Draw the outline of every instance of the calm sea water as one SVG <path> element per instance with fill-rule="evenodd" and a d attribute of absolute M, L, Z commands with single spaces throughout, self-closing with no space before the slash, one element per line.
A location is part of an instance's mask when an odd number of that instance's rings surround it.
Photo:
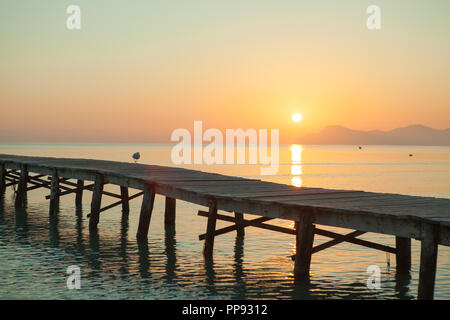
<path fill-rule="evenodd" d="M 295 249 L 295 240 L 293 236 L 247 227 L 245 238 L 237 238 L 234 232 L 216 238 L 214 261 L 205 261 L 202 256 L 202 243 L 197 237 L 206 230 L 206 219 L 197 216 L 197 211 L 204 208 L 181 201 L 177 201 L 177 221 L 175 233 L 165 233 L 163 220 L 164 198 L 157 195 L 147 243 L 138 243 L 135 238 L 141 198 L 131 201 L 129 219 L 122 222 L 120 207 L 102 213 L 98 233 L 89 235 L 86 215 L 89 211 L 90 193 L 85 193 L 83 215 L 76 217 L 73 195 L 62 197 L 58 218 L 49 219 L 46 191 L 39 189 L 29 192 L 27 209 L 15 211 L 12 189 L 8 188 L 4 197 L 0 198 L 0 299 L 325 299 L 409 299 L 417 297 L 420 243 L 412 240 L 413 265 L 410 279 L 396 280 L 395 256 L 360 246 L 344 243 L 313 255 L 311 269 L 311 281 L 308 285 L 296 283 L 292 275 L 293 263 L 290 258 Z M 186 166 L 195 169 L 247 177 L 257 177 L 267 180 L 300 186 L 364 190 L 450 198 L 450 147 L 390 146 L 364 146 L 361 150 L 356 146 L 283 146 L 280 153 L 282 163 L 278 175 L 259 177 L 259 166 L 242 165 L 204 166 Z M 141 151 L 141 163 L 170 165 L 170 145 L 0 144 L 0 153 L 130 161 L 132 152 Z M 450 299 L 450 248 L 439 246 L 435 299 Z M 78 265 L 81 269 L 81 290 L 68 290 L 66 284 L 66 270 L 69 265 Z M 367 267 L 374 264 L 381 268 L 381 289 L 371 291 L 367 287 Z M 394 246 L 394 237 L 368 233 L 360 238 Z M 293 227 L 290 221 L 276 220 L 277 225 Z M 317 236 L 315 240 L 316 245 L 329 239 Z M 118 186 L 107 186 L 105 190 L 118 191 Z M 323 227 L 341 232 L 349 232 L 344 229 Z M 114 201 L 105 196 L 104 205 Z"/>

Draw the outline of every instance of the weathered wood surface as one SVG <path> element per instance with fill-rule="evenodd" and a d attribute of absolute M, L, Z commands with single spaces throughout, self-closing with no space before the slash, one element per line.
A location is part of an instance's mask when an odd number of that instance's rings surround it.
<path fill-rule="evenodd" d="M 166 197 L 165 202 L 165 226 L 168 227 L 173 227 L 175 226 L 176 212 L 176 199 L 168 197 Z"/>
<path fill-rule="evenodd" d="M 145 185 L 143 198 L 140 215 L 138 228 L 137 235 L 136 235 L 138 239 L 147 239 L 148 233 L 152 212 L 154 204 L 155 194 L 154 187 L 151 185 Z"/>
<path fill-rule="evenodd" d="M 77 188 L 75 202 L 77 208 L 81 208 L 82 206 L 82 201 L 84 186 L 84 181 L 82 180 L 78 180 L 77 183 Z"/>
<path fill-rule="evenodd" d="M 2 162 L 0 165 L 0 194 L 4 192 L 6 187 L 6 173 L 5 166 Z"/>
<path fill-rule="evenodd" d="M 59 193 L 59 179 L 57 170 L 55 169 L 52 176 L 51 185 L 50 205 L 49 206 L 49 215 L 52 216 L 56 214 L 58 209 Z"/>
<path fill-rule="evenodd" d="M 208 215 L 207 228 L 204 245 L 203 252 L 204 256 L 211 259 L 213 252 L 215 235 L 217 218 L 217 201 L 213 200 L 210 203 Z"/>
<path fill-rule="evenodd" d="M 24 207 L 25 205 L 26 194 L 27 186 L 28 180 L 29 182 L 28 176 L 28 172 L 27 165 L 23 163 L 20 167 L 21 171 L 20 172 L 20 176 L 18 184 L 17 193 L 16 191 L 15 206 L 18 207 Z"/>
<path fill-rule="evenodd" d="M 292 186 L 252 179 L 248 179 L 179 168 L 99 160 L 17 156 L 0 154 L 0 164 L 10 170 L 20 170 L 22 165 L 26 165 L 29 173 L 52 175 L 54 169 L 58 170 L 59 178 L 95 181 L 97 174 L 103 174 L 106 183 L 143 190 L 145 184 L 152 183 L 155 193 L 174 199 L 178 199 L 205 206 L 209 206 L 211 199 L 217 200 L 217 209 L 232 212 L 255 214 L 263 216 L 299 221 L 303 214 L 311 214 L 313 223 L 393 235 L 400 237 L 423 239 L 424 235 L 422 224 L 438 226 L 438 244 L 450 245 L 450 200 L 428 197 L 421 197 L 347 190 L 332 190 L 320 188 L 297 188 Z M 86 190 L 94 190 L 92 185 Z M 73 183 L 74 187 L 80 187 Z"/>
<path fill-rule="evenodd" d="M 411 239 L 408 238 L 396 237 L 396 269 L 401 273 L 406 273 L 410 271 L 411 267 Z"/>
<path fill-rule="evenodd" d="M 18 184 L 16 206 L 24 206 L 27 191 L 42 187 L 52 190 L 50 199 L 75 192 L 80 206 L 82 190 L 93 190 L 89 228 L 95 230 L 99 221 L 99 213 L 109 208 L 122 204 L 125 217 L 129 210 L 128 201 L 144 193 L 137 237 L 147 238 L 155 194 L 166 196 L 166 227 L 175 222 L 175 198 L 210 208 L 208 214 L 200 211 L 199 215 L 208 215 L 207 232 L 199 237 L 204 239 L 204 257 L 212 257 L 215 236 L 235 230 L 242 236 L 247 225 L 296 235 L 297 249 L 294 274 L 303 277 L 308 277 L 312 253 L 345 241 L 397 254 L 397 265 L 400 270 L 408 270 L 410 266 L 410 238 L 421 239 L 421 262 L 418 295 L 419 299 L 429 299 L 433 297 L 437 258 L 438 244 L 450 245 L 450 199 L 411 196 L 350 190 L 335 190 L 319 188 L 296 187 L 270 182 L 229 176 L 179 168 L 98 160 L 16 156 L 0 154 L 0 191 L 9 185 Z M 355 238 L 365 232 L 383 233 L 396 236 L 396 249 Z M 296 221 L 296 231 L 263 223 L 276 218 Z M 355 229 L 356 231 L 343 235 L 317 228 L 316 224 Z M 321 245 L 313 247 L 314 233 L 334 239 Z M 101 209 L 101 198 L 103 194 L 121 200 Z M 103 191 L 104 184 L 112 184 L 121 186 L 121 195 Z M 216 219 L 231 221 L 234 225 L 216 230 Z M 252 220 L 243 219 L 243 213 L 263 216 Z M 129 197 L 127 187 L 144 191 Z M 235 213 L 235 218 L 219 214 L 218 209 Z M 40 178 L 45 175 L 52 176 L 52 183 Z M 96 181 L 93 185 L 82 185 L 80 181 Z M 57 210 L 51 204 L 50 212 Z M 77 179 L 77 183 L 70 182 L 69 179 Z M 28 182 L 33 187 L 27 188 Z M 38 174 L 32 177 L 29 173 Z"/>
<path fill-rule="evenodd" d="M 96 230 L 99 222 L 99 216 L 101 208 L 101 201 L 103 192 L 104 184 L 104 179 L 105 181 L 104 175 L 100 174 L 97 174 L 95 178 L 95 183 L 92 196 L 91 206 L 91 210 L 89 224 L 89 229 L 92 230 Z"/>
<path fill-rule="evenodd" d="M 296 222 L 296 249 L 295 262 L 294 273 L 296 277 L 303 278 L 308 278 L 309 276 L 311 258 L 313 251 L 314 231 L 315 227 L 312 221 L 312 215 L 303 215 L 300 221 Z"/>
<path fill-rule="evenodd" d="M 122 214 L 123 216 L 127 216 L 129 213 L 129 197 L 128 188 L 126 187 L 122 187 L 121 185 L 120 190 L 121 194 Z"/>
<path fill-rule="evenodd" d="M 438 230 L 436 226 L 430 225 L 424 226 L 424 232 L 427 234 L 421 242 L 420 267 L 419 278 L 418 299 L 425 300 L 429 300 L 433 299 L 435 279 L 437 263 L 438 251 Z"/>

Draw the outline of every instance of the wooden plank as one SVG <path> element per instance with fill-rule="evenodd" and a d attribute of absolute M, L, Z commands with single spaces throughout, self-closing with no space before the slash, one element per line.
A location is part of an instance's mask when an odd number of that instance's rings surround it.
<path fill-rule="evenodd" d="M 122 200 L 120 200 L 104 207 L 99 210 L 100 213 L 122 204 Z M 144 192 L 139 192 L 135 194 L 134 195 L 129 197 L 128 200 L 129 201 L 140 196 L 144 194 Z M 90 217 L 91 215 L 91 213 L 87 214 L 87 217 Z"/>
<path fill-rule="evenodd" d="M 432 214 L 433 217 L 444 216 L 448 216 L 449 208 L 445 205 L 434 206 L 428 202 L 421 203 L 423 202 L 408 201 L 403 203 L 399 202 L 396 203 L 395 200 L 391 200 L 391 203 L 376 201 L 365 200 L 364 198 L 353 199 L 348 199 L 348 201 L 339 201 L 335 199 L 305 200 L 279 200 L 281 201 L 271 200 L 266 202 L 281 203 L 295 205 L 339 209 L 356 210 L 374 213 L 378 213 L 394 215 L 408 215 L 426 218 L 427 214 Z"/>
<path fill-rule="evenodd" d="M 244 179 L 239 179 L 235 180 L 231 180 L 213 181 L 214 180 L 208 181 L 187 181 L 173 182 L 172 185 L 179 187 L 201 187 L 220 186 L 224 187 L 235 184 L 235 183 L 239 183 L 243 185 L 265 185 L 274 184 L 272 183 L 268 183 L 260 180 Z"/>
<path fill-rule="evenodd" d="M 12 181 L 14 182 L 7 183 L 5 186 L 5 188 L 10 186 L 14 186 L 18 184 L 20 182 L 17 180 L 8 180 L 8 179 L 7 177 L 7 181 Z"/>
<path fill-rule="evenodd" d="M 38 179 L 43 177 L 47 175 L 45 174 L 38 174 L 40 175 L 35 175 L 33 176 L 29 175 L 29 180 Z"/>
<path fill-rule="evenodd" d="M 310 201 L 307 203 L 318 203 L 316 202 L 325 203 L 329 202 L 332 203 L 345 203 L 343 204 L 352 203 L 365 203 L 371 200 L 380 201 L 394 199 L 405 201 L 405 199 L 399 196 L 395 197 L 396 196 L 388 197 L 390 196 L 372 194 L 367 192 L 359 191 L 337 191 L 328 190 L 321 192 L 313 193 L 295 194 L 284 196 L 264 197 L 266 196 L 248 198 L 252 200 L 267 201 L 278 203 L 294 203 Z"/>
<path fill-rule="evenodd" d="M 61 183 L 66 184 L 70 186 L 77 187 L 74 189 L 67 189 L 68 193 L 77 191 L 78 186 L 79 185 L 68 181 L 64 181 L 59 183 Z M 104 195 L 119 199 L 122 199 L 121 195 L 110 192 L 103 190 L 102 193 Z M 82 190 L 88 190 L 93 191 L 94 186 L 93 184 L 82 187 L 85 188 Z M 104 182 L 104 185 L 106 185 L 106 182 Z"/>
<path fill-rule="evenodd" d="M 305 205 L 288 205 L 257 201 L 244 201 L 227 197 L 216 196 L 220 210 L 244 212 L 274 218 L 278 218 L 292 220 L 298 219 L 299 210 L 306 213 L 314 213 L 315 223 L 320 224 L 379 233 L 414 238 L 420 237 L 422 231 L 418 226 L 417 222 L 423 220 L 408 216 L 406 217 L 401 217 L 384 212 L 382 213 L 375 213 L 362 210 L 331 208 L 320 206 L 317 207 Z M 172 197 L 204 206 L 207 206 L 209 202 L 208 196 L 189 192 L 168 186 L 156 184 L 157 193 Z M 449 231 L 447 230 L 440 238 L 441 244 L 450 245 Z"/>
<path fill-rule="evenodd" d="M 235 184 L 227 186 L 217 186 L 201 187 L 195 186 L 184 187 L 180 187 L 180 189 L 193 192 L 202 193 L 230 195 L 239 195 L 244 190 L 249 189 L 261 191 L 268 190 L 273 190 L 273 187 L 261 186 L 253 186 L 238 184 Z"/>
<path fill-rule="evenodd" d="M 248 181 L 245 180 L 241 181 L 226 181 L 222 182 L 218 181 L 212 181 L 208 184 L 204 183 L 195 185 L 189 184 L 176 185 L 176 186 L 186 190 L 197 190 L 201 191 L 205 190 L 224 191 L 222 192 L 229 191 L 231 192 L 236 191 L 236 187 L 240 188 L 239 192 L 241 193 L 252 191 L 252 193 L 259 192 L 287 191 L 293 189 L 289 186 L 285 185 L 276 185 L 271 183 L 267 183 L 259 181 Z"/>
<path fill-rule="evenodd" d="M 419 215 L 401 210 L 399 214 L 386 208 L 373 206 L 365 208 L 349 207 L 335 207 L 331 208 L 327 206 L 301 203 L 299 204 L 246 201 L 238 196 L 241 190 L 237 192 L 229 195 L 214 195 L 218 202 L 218 208 L 231 212 L 235 211 L 261 215 L 269 217 L 296 220 L 298 216 L 297 212 L 312 212 L 316 223 L 399 236 L 404 237 L 421 237 L 422 231 L 417 222 L 428 221 L 440 225 L 439 242 L 446 245 L 450 245 L 450 226 L 445 208 L 437 208 Z M 19 170 L 21 164 L 26 163 L 30 172 L 51 175 L 54 168 L 58 168 L 60 177 L 75 179 L 95 180 L 95 174 L 102 173 L 106 175 L 109 183 L 120 185 L 143 190 L 145 182 L 151 182 L 148 178 L 148 170 L 164 170 L 165 167 L 97 160 L 75 159 L 61 159 L 45 157 L 32 157 L 0 155 L 0 162 L 4 163 L 6 169 Z M 155 183 L 155 189 L 160 194 L 201 205 L 208 205 L 211 194 L 180 189 L 175 181 L 165 183 Z M 190 174 L 193 170 L 174 168 L 181 175 Z M 213 184 L 219 182 L 194 182 L 185 182 L 181 183 L 192 183 Z M 436 213 L 438 209 L 444 209 L 443 213 Z M 211 177 L 208 173 L 200 173 Z M 215 179 L 221 175 L 214 175 Z M 266 182 L 260 182 L 266 186 Z"/>
<path fill-rule="evenodd" d="M 255 198 L 256 199 L 260 197 L 266 198 L 275 197 L 279 197 L 297 195 L 301 196 L 304 195 L 313 194 L 328 193 L 331 191 L 326 189 L 318 188 L 310 188 L 294 189 L 278 190 L 278 188 L 274 191 L 273 189 L 269 191 L 244 192 L 240 194 L 240 197 L 245 198 L 251 199 Z M 342 190 L 337 192 L 343 192 Z"/>
<path fill-rule="evenodd" d="M 448 212 L 449 212 L 449 208 L 440 206 L 440 207 L 435 206 L 431 207 L 428 204 L 414 203 L 405 204 L 407 203 L 401 205 L 397 204 L 383 205 L 384 204 L 376 205 L 362 205 L 357 208 L 363 210 L 373 212 L 385 213 L 387 212 L 392 215 L 402 215 L 411 217 L 413 216 L 420 217 L 424 220 L 431 218 L 446 217 Z M 350 206 L 346 206 L 347 208 Z M 354 208 L 352 205 L 352 209 Z"/>
<path fill-rule="evenodd" d="M 30 191 L 40 188 L 45 187 L 43 188 L 47 188 L 47 186 L 41 185 L 35 185 L 31 187 L 27 187 L 27 192 Z"/>
<path fill-rule="evenodd" d="M 76 192 L 78 190 L 79 186 L 79 179 L 78 178 L 76 183 L 67 180 L 71 179 L 69 178 L 60 178 L 60 179 L 59 183 L 61 188 L 66 190 L 68 191 L 63 194 L 62 192 L 60 195 L 64 195 Z M 119 195 L 109 192 L 103 190 L 102 194 L 105 195 L 120 199 L 120 195 Z M 83 190 L 86 190 L 93 191 L 93 190 L 95 183 L 94 184 L 86 185 L 85 186 L 83 182 Z M 103 185 L 107 184 L 105 175 L 103 179 L 104 179 Z M 95 176 L 94 181 L 97 180 Z"/>
<path fill-rule="evenodd" d="M 49 184 L 44 184 L 37 182 L 36 182 L 32 180 L 30 181 L 29 179 L 28 183 L 33 185 L 34 187 L 32 188 L 43 188 L 51 190 L 49 189 L 51 189 L 51 185 Z M 46 198 L 46 199 L 50 199 L 50 196 L 49 196 L 47 197 Z"/>
<path fill-rule="evenodd" d="M 168 183 L 177 182 L 202 182 L 207 181 L 216 182 L 227 181 L 231 181 L 231 179 L 222 179 L 211 177 L 186 177 L 172 178 L 168 178 L 162 179 L 164 178 L 150 177 L 146 176 L 146 179 L 148 179 L 155 182 L 160 182 L 165 183 L 170 182 Z M 235 179 L 235 181 L 243 181 L 240 179 Z"/>
<path fill-rule="evenodd" d="M 9 177 L 15 179 L 20 179 L 20 173 L 14 172 L 5 172 L 5 177 Z M 46 176 L 43 174 L 32 176 L 29 174 L 28 175 L 28 180 L 36 179 L 41 177 Z"/>
<path fill-rule="evenodd" d="M 255 222 L 257 223 L 272 220 L 275 218 L 265 217 L 261 217 L 253 220 L 243 220 L 243 224 L 246 226 L 253 226 Z M 217 215 L 217 219 L 222 220 L 229 222 L 236 223 L 236 221 L 235 217 L 224 215 L 218 213 Z M 208 217 L 209 214 L 210 213 L 205 211 L 199 210 L 198 213 L 199 216 Z"/>
<path fill-rule="evenodd" d="M 277 226 L 263 224 L 263 222 L 271 220 L 273 218 L 261 217 L 250 220 L 243 220 L 242 223 L 244 227 L 250 226 L 282 232 L 286 232 L 287 229 L 289 234 L 294 234 L 289 231 L 295 231 L 293 230 L 284 228 Z M 232 231 L 237 230 L 238 226 L 236 222 L 236 218 L 220 214 L 216 214 L 216 219 L 230 222 L 234 222 L 234 224 L 230 226 L 215 230 L 214 232 L 214 236 L 221 235 Z M 201 211 L 201 210 L 197 212 L 199 216 L 209 217 L 209 212 Z M 199 235 L 199 240 L 204 240 L 206 237 L 206 233 Z"/>
<path fill-rule="evenodd" d="M 329 198 L 334 199 L 340 199 L 344 197 L 357 197 L 365 193 L 362 191 L 348 191 L 344 190 L 340 191 L 326 190 L 303 190 L 303 191 L 295 193 L 294 192 L 290 194 L 266 195 L 247 196 L 244 198 L 248 198 L 252 200 L 275 201 L 292 200 L 315 199 L 325 199 Z"/>
<path fill-rule="evenodd" d="M 396 249 L 383 245 L 360 239 L 355 239 L 353 238 L 366 232 L 360 231 L 355 231 L 349 234 L 345 235 L 338 234 L 330 231 L 315 228 L 315 234 L 333 238 L 335 239 L 333 240 L 318 246 L 313 249 L 313 253 L 318 252 L 339 243 L 346 241 L 355 244 L 375 249 L 391 253 L 396 254 Z M 295 230 L 273 225 L 268 225 L 261 222 L 261 220 L 268 221 L 263 218 L 259 218 L 252 220 L 244 220 L 243 223 L 246 226 L 251 226 L 289 234 L 296 234 Z M 214 234 L 216 236 L 224 234 L 237 229 L 236 225 L 231 226 L 216 230 Z M 218 214 L 217 219 L 231 222 L 235 222 L 236 218 L 225 216 Z M 199 211 L 199 216 L 208 216 L 207 212 Z M 205 234 L 199 236 L 200 241 L 201 240 L 205 239 Z"/>
<path fill-rule="evenodd" d="M 343 242 L 348 242 L 348 240 L 352 240 L 352 238 L 356 238 L 356 237 L 366 233 L 366 232 L 361 231 L 357 230 L 344 235 L 341 236 L 343 237 L 337 237 L 334 239 L 327 242 L 321 244 L 317 246 L 312 248 L 312 253 L 316 253 L 336 245 Z"/>
<path fill-rule="evenodd" d="M 43 187 L 50 189 L 51 185 L 51 182 L 44 180 L 35 176 L 36 177 L 32 177 L 29 179 L 29 183 L 36 185 L 40 185 Z M 71 189 L 60 184 L 61 183 L 61 179 L 59 179 L 58 183 L 60 191 L 61 190 L 69 190 Z M 53 175 L 55 169 L 52 169 L 51 176 Z M 50 199 L 49 195 L 46 199 Z M 58 170 L 58 174 L 59 176 L 59 172 Z M 49 177 L 50 179 L 52 178 L 50 177 Z"/>
<path fill-rule="evenodd" d="M 77 195 L 78 197 L 78 201 L 81 201 L 82 199 L 82 191 L 85 190 L 92 190 L 95 185 L 95 183 L 93 184 L 80 186 L 79 188 L 67 189 L 63 192 L 59 192 L 59 194 L 58 194 L 60 197 L 66 195 L 74 193 L 76 194 L 76 203 L 77 201 Z M 45 198 L 50 200 L 50 196 L 46 196 Z M 59 184 L 61 180 L 59 180 L 58 184 Z M 78 196 L 78 194 L 81 194 L 81 196 Z M 81 181 L 83 180 L 78 180 Z M 61 189 L 61 186 L 60 187 Z"/>
<path fill-rule="evenodd" d="M 325 203 L 329 202 L 341 205 L 358 205 L 363 204 L 369 206 L 369 205 L 382 206 L 398 206 L 398 207 L 414 205 L 427 207 L 434 206 L 441 206 L 445 208 L 450 205 L 450 200 L 431 200 L 424 198 L 412 197 L 396 195 L 379 195 L 367 193 L 360 193 L 362 194 L 348 195 L 338 195 L 330 197 L 325 195 L 323 196 L 299 197 L 296 199 L 292 199 L 284 198 L 286 199 L 277 198 L 276 201 L 290 203 L 290 202 L 319 203 Z"/>
<path fill-rule="evenodd" d="M 207 227 L 205 239 L 204 243 L 203 254 L 206 258 L 212 258 L 214 246 L 215 233 L 216 229 L 217 213 L 217 201 L 213 200 L 211 200 L 208 216 Z"/>
<path fill-rule="evenodd" d="M 438 234 L 439 230 L 437 226 L 432 225 L 428 224 L 424 224 L 423 227 L 424 233 L 421 242 L 420 269 L 419 276 L 418 299 L 423 300 L 429 300 L 433 299 L 434 293 L 435 278 L 436 274 L 438 250 Z"/>
<path fill-rule="evenodd" d="M 101 201 L 103 192 L 104 182 L 104 176 L 101 174 L 97 174 L 94 185 L 91 203 L 91 211 L 89 223 L 89 227 L 90 231 L 94 231 L 98 229 L 97 228 L 99 221 L 99 215 L 101 207 Z"/>
<path fill-rule="evenodd" d="M 154 189 L 152 185 L 146 185 L 144 192 L 139 221 L 138 231 L 136 237 L 139 239 L 147 239 L 150 222 L 153 208 L 154 204 L 155 194 Z"/>
<path fill-rule="evenodd" d="M 345 241 L 350 243 L 359 245 L 391 253 L 396 254 L 396 249 L 391 247 L 375 243 L 365 240 L 352 237 L 348 237 Z M 341 239 L 346 236 L 328 230 L 318 229 L 320 228 L 315 228 L 315 233 L 319 235 L 328 237 L 336 239 Z"/>

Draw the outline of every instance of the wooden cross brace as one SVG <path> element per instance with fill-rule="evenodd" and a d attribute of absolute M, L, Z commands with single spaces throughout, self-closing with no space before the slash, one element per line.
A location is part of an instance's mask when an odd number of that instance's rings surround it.
<path fill-rule="evenodd" d="M 313 229 L 315 234 L 331 238 L 334 239 L 317 246 L 312 249 L 312 253 L 316 253 L 343 242 L 347 242 L 375 249 L 395 254 L 398 252 L 395 248 L 355 238 L 367 232 L 357 230 L 344 235 L 326 230 L 315 228 Z M 246 227 L 250 226 L 283 233 L 288 234 L 295 235 L 296 231 L 293 229 L 267 224 L 263 222 L 275 219 L 273 218 L 265 217 L 261 217 L 251 220 L 242 219 L 242 227 Z M 236 224 L 230 226 L 215 230 L 214 235 L 215 236 L 221 235 L 236 230 L 239 226 Z M 233 217 L 220 214 L 217 214 L 217 219 L 226 221 L 236 223 L 236 219 Z M 198 213 L 199 216 L 208 217 L 208 212 L 200 210 Z M 199 235 L 199 240 L 204 240 L 206 235 L 206 234 Z M 296 256 L 292 256 L 293 261 Z"/>
<path fill-rule="evenodd" d="M 84 190 L 86 189 L 91 190 L 94 185 L 95 184 L 91 184 L 89 185 L 84 186 L 81 188 L 77 187 L 79 188 L 67 189 L 67 190 L 63 192 L 59 192 L 58 195 L 59 196 L 63 196 L 69 194 L 74 193 L 80 190 Z M 48 196 L 45 197 L 47 200 L 50 199 L 50 195 L 46 195 Z"/>
<path fill-rule="evenodd" d="M 144 192 L 139 192 L 131 196 L 126 199 L 121 200 L 113 203 L 100 209 L 99 212 L 102 212 L 117 206 L 121 205 L 123 201 L 129 201 L 140 196 L 144 194 Z M 87 216 L 89 218 L 91 214 L 90 212 Z"/>
<path fill-rule="evenodd" d="M 38 179 L 44 176 L 46 175 L 44 174 L 39 174 L 41 175 L 29 176 L 27 182 L 31 184 L 33 184 L 33 186 L 26 189 L 26 191 L 28 191 L 36 189 L 41 187 L 50 188 L 50 186 L 46 184 L 48 182 Z M 5 187 L 18 184 L 19 182 L 20 176 L 18 173 L 14 172 L 8 172 L 5 177 L 7 181 L 11 181 L 11 182 L 5 185 Z"/>
<path fill-rule="evenodd" d="M 60 188 L 65 190 L 67 191 L 62 192 L 57 195 L 62 196 L 72 193 L 74 193 L 80 190 L 86 190 L 93 191 L 93 189 L 95 185 L 95 183 L 89 184 L 91 185 L 86 185 L 81 188 L 76 183 L 68 181 L 66 180 L 69 180 L 65 178 L 61 178 L 59 181 Z M 114 193 L 102 190 L 102 194 L 105 195 L 116 198 L 121 199 L 122 199 L 122 196 L 118 194 L 114 194 Z M 46 195 L 46 199 L 50 199 L 50 195 Z M 108 183 L 104 183 L 105 186 Z M 70 187 L 74 187 L 75 188 L 70 188 Z M 64 186 L 64 184 L 66 185 L 68 186 Z M 51 179 L 51 177 L 48 178 Z"/>

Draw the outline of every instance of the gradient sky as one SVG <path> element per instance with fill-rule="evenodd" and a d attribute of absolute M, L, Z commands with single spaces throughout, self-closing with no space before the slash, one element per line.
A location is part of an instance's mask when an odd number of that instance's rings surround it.
<path fill-rule="evenodd" d="M 0 5 L 0 142 L 166 142 L 175 128 L 192 128 L 194 120 L 203 120 L 204 128 L 279 128 L 282 142 L 292 142 L 304 133 L 318 131 L 328 125 L 342 125 L 353 129 L 366 130 L 376 129 L 387 130 L 411 124 L 422 124 L 440 129 L 450 127 L 450 1 L 383 1 L 379 0 L 363 1 L 240 0 L 100 1 L 1 0 Z M 378 32 L 366 29 L 366 9 L 371 3 L 381 6 L 382 28 Z M 71 31 L 66 29 L 66 7 L 71 4 L 80 5 L 82 14 L 81 30 Z M 303 113 L 304 120 L 298 125 L 289 120 L 293 112 Z"/>

